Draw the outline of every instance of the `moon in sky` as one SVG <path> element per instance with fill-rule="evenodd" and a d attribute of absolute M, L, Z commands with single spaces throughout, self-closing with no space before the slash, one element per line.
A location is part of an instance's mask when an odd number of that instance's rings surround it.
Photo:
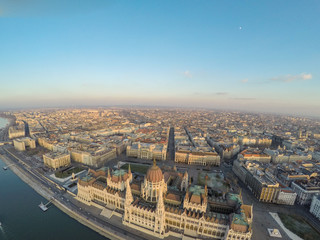
<path fill-rule="evenodd" d="M 242 30 L 242 26 L 241 27 L 240 25 L 239 30 Z"/>

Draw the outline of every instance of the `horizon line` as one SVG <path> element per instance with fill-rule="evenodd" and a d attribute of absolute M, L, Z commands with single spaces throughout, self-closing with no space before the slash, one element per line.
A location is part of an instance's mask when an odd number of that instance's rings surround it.
<path fill-rule="evenodd" d="M 155 105 L 133 104 L 134 105 L 124 104 L 100 105 L 92 105 L 76 104 L 78 105 L 54 106 L 43 106 L 21 107 L 5 107 L 7 108 L 0 107 L 0 113 L 5 112 L 31 110 L 42 110 L 49 109 L 47 110 L 78 109 L 88 109 L 111 108 L 122 108 L 129 109 L 127 108 L 146 109 L 156 109 L 158 108 L 163 109 L 192 110 L 201 110 L 221 112 L 233 112 L 244 113 L 255 114 L 272 115 L 279 116 L 298 117 L 315 119 L 320 120 L 320 116 L 312 115 L 308 115 L 288 113 L 284 113 L 268 111 L 246 110 L 239 109 L 225 108 L 219 108 L 191 106 L 190 107 L 186 106 L 177 106 Z"/>

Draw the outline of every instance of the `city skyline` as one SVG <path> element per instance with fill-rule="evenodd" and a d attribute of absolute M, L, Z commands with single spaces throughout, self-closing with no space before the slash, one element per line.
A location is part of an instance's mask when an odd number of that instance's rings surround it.
<path fill-rule="evenodd" d="M 39 208 L 48 214 L 28 219 L 35 222 L 44 217 L 50 221 L 55 205 L 90 228 L 111 239 L 169 239 L 171 235 L 183 240 L 187 236 L 191 239 L 216 239 L 223 240 L 240 239 L 247 240 L 266 239 L 273 236 L 281 236 L 286 239 L 296 235 L 304 239 L 319 239 L 320 220 L 320 171 L 319 167 L 320 155 L 320 120 L 267 114 L 255 114 L 225 111 L 212 111 L 183 109 L 119 108 L 105 108 L 97 109 L 33 109 L 4 112 L 0 115 L 0 162 L 5 178 L 12 171 L 23 180 L 29 175 L 27 183 L 48 201 L 38 198 Z M 13 213 L 18 205 L 15 201 L 2 216 L 3 233 L 12 226 L 16 227 L 13 235 L 15 239 L 26 239 L 26 232 L 19 229 L 26 224 L 8 220 L 17 218 Z M 47 225 L 33 224 L 27 234 L 33 239 L 40 238 L 38 228 Z M 10 202 L 17 195 L 6 194 L 3 203 Z M 295 225 L 284 221 L 291 218 Z M 62 232 L 64 228 L 53 225 Z M 60 238 L 69 239 L 64 233 Z M 18 211 L 22 217 L 25 211 Z"/>
<path fill-rule="evenodd" d="M 113 105 L 133 105 L 212 108 L 279 113 L 320 117 L 320 98 L 316 91 L 320 89 L 319 72 L 320 53 L 318 40 L 320 34 L 318 30 L 320 5 L 317 1 L 302 2 L 298 1 L 282 2 L 273 1 L 209 2 L 148 2 L 144 1 L 136 3 L 127 1 L 119 2 L 94 0 L 90 4 L 58 1 L 51 3 L 41 3 L 37 1 L 27 1 L 23 3 L 0 3 L 0 26 L 2 33 L 0 40 L 0 80 L 1 86 L 0 109 L 35 107 L 47 107 Z"/>

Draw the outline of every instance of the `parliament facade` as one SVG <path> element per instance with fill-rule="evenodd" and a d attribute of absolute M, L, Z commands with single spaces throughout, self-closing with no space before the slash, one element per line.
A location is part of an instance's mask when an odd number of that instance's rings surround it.
<path fill-rule="evenodd" d="M 218 200 L 213 197 L 208 195 L 208 190 L 207 186 L 191 185 L 189 181 L 187 172 L 182 173 L 173 168 L 167 167 L 162 171 L 155 163 L 148 170 L 146 176 L 139 174 L 136 175 L 132 173 L 129 166 L 128 171 L 121 169 L 111 170 L 108 168 L 102 168 L 96 171 L 89 170 L 87 176 L 78 180 L 78 190 L 77 199 L 88 205 L 98 205 L 104 209 L 112 209 L 122 216 L 122 223 L 125 225 L 159 238 L 164 238 L 170 235 L 182 237 L 184 235 L 195 238 L 206 239 L 236 239 L 247 240 L 251 239 L 252 233 L 251 225 L 253 216 L 252 213 L 252 206 L 242 204 L 241 196 L 237 194 L 227 193 Z M 219 208 L 215 207 L 219 202 Z M 218 212 L 216 209 L 223 210 Z M 221 204 L 223 201 L 225 205 Z"/>

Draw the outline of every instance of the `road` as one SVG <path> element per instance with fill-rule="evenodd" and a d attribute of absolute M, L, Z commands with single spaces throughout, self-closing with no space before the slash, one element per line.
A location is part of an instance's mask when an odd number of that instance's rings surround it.
<path fill-rule="evenodd" d="M 23 121 L 25 125 L 25 135 L 26 137 L 30 137 L 30 131 L 29 126 L 27 122 L 23 120 Z"/>
<path fill-rule="evenodd" d="M 169 160 L 174 161 L 175 157 L 175 149 L 174 132 L 174 127 L 170 127 L 168 143 L 168 149 L 167 160 Z"/>

